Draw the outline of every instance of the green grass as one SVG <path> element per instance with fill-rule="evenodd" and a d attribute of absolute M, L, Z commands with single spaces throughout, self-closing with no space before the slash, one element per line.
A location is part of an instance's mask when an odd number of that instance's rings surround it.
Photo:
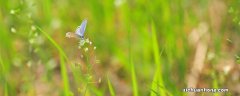
<path fill-rule="evenodd" d="M 166 87 L 163 86 L 165 86 L 162 78 L 162 73 L 161 68 L 162 70 L 161 63 L 160 58 L 161 60 L 161 58 L 159 49 L 158 44 L 156 32 L 156 30 L 154 26 L 154 24 L 155 23 L 151 22 L 152 38 L 152 45 L 154 56 L 154 60 L 156 65 L 154 66 L 156 66 L 154 78 L 153 78 L 151 90 L 155 90 L 153 91 L 151 91 L 151 96 L 157 96 L 156 92 L 159 93 L 160 96 L 165 96 L 166 94 L 165 89 L 161 89 Z"/>
<path fill-rule="evenodd" d="M 37 25 L 37 29 L 51 42 L 49 43 L 52 43 L 54 47 L 58 50 L 60 57 L 60 63 L 61 75 L 63 79 L 64 89 L 64 95 L 66 96 L 70 96 L 70 92 L 69 83 L 68 75 L 66 65 L 67 56 L 66 55 L 60 46 L 52 39 L 50 35 L 49 35 L 45 32 L 39 27 Z"/>
<path fill-rule="evenodd" d="M 111 96 L 116 96 L 113 88 L 113 85 L 112 85 L 110 80 L 109 77 L 107 77 L 108 81 L 107 79 L 108 85 L 108 86 Z"/>
<path fill-rule="evenodd" d="M 222 60 L 233 60 L 235 55 L 240 52 L 238 48 L 239 24 L 239 12 L 238 7 L 239 3 L 237 0 L 229 1 L 210 1 L 206 0 L 198 1 L 176 0 L 169 1 L 165 0 L 155 0 L 151 1 L 143 0 L 104 0 L 104 2 L 96 0 L 73 0 L 63 1 L 45 0 L 41 1 L 33 0 L 8 1 L 0 0 L 0 96 L 30 95 L 38 95 L 38 91 L 45 95 L 52 95 L 69 96 L 73 95 L 94 96 L 104 96 L 109 94 L 112 96 L 131 95 L 136 96 L 170 96 L 187 95 L 181 89 L 187 87 L 187 82 L 186 78 L 191 70 L 194 59 L 196 46 L 189 44 L 189 35 L 201 22 L 207 22 L 212 39 L 208 42 L 208 51 L 215 54 L 214 60 L 205 60 L 204 70 L 210 70 L 201 75 L 202 82 L 212 88 L 230 87 L 226 84 L 238 85 L 233 82 L 225 80 L 228 75 L 222 79 L 222 71 L 217 70 L 216 67 Z M 69 38 L 65 38 L 66 32 L 73 32 L 83 19 L 87 19 L 88 23 L 85 34 L 85 38 L 89 38 L 93 44 L 88 46 L 89 50 L 87 53 L 82 49 L 78 49 L 78 39 Z M 217 14 L 210 14 L 211 6 L 215 4 L 218 8 L 222 2 L 229 12 L 225 14 L 218 20 L 222 20 L 221 24 L 215 24 L 218 17 L 215 18 L 209 17 Z M 40 90 L 46 88 L 31 86 L 40 81 L 50 88 L 48 91 Z M 220 32 L 215 32 L 215 25 L 220 25 Z M 94 82 L 99 78 L 102 78 L 102 83 L 89 83 Z M 103 78 L 108 72 L 111 72 L 111 77 Z M 13 28 L 17 31 L 15 33 L 10 30 Z M 96 45 L 96 50 L 91 50 Z M 226 40 L 232 42 L 226 44 Z M 221 96 L 217 92 L 215 96 Z M 101 63 L 96 63 L 97 59 Z M 14 14 L 10 13 L 14 10 Z M 212 78 L 210 82 L 208 78 Z M 80 57 L 83 53 L 83 58 Z M 30 67 L 29 62 L 32 62 Z M 34 25 L 36 29 L 32 28 Z M 224 12 L 224 10 L 219 11 Z"/>
<path fill-rule="evenodd" d="M 131 68 L 131 72 L 132 86 L 133 94 L 134 96 L 138 96 L 138 85 L 136 76 L 134 64 L 132 58 L 131 43 L 132 45 L 131 40 L 131 29 L 128 33 L 128 44 L 129 58 L 128 56 L 129 60 L 129 64 Z"/>
<path fill-rule="evenodd" d="M 3 87 L 4 85 L 4 96 L 9 96 L 8 93 L 8 84 L 6 80 L 6 75 L 5 77 L 6 73 L 5 68 L 2 58 L 1 54 L 0 53 L 0 58 L 1 70 L 2 70 L 0 74 L 0 78 L 4 78 L 3 79 L 2 83 L 3 81 L 4 83 Z"/>

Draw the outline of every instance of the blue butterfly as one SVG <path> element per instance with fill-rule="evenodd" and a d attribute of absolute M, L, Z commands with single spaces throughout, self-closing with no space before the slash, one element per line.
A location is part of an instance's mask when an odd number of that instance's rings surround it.
<path fill-rule="evenodd" d="M 87 21 L 88 20 L 84 19 L 81 24 L 82 25 L 78 26 L 75 32 L 76 33 L 68 32 L 66 33 L 66 37 L 71 38 L 72 37 L 79 38 L 83 39 L 84 38 L 85 28 L 86 30 Z"/>

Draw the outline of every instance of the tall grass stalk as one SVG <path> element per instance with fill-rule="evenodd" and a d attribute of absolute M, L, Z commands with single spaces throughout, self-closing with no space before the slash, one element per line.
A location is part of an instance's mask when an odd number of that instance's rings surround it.
<path fill-rule="evenodd" d="M 136 76 L 134 64 L 132 60 L 131 45 L 131 31 L 132 30 L 128 31 L 128 43 L 129 57 L 129 63 L 131 70 L 132 85 L 133 91 L 134 96 L 138 96 L 138 86 Z"/>
<path fill-rule="evenodd" d="M 216 75 L 214 71 L 212 74 L 213 82 L 212 84 L 213 88 L 218 89 L 219 88 L 218 84 L 218 80 Z M 212 94 L 214 94 L 214 96 L 219 96 L 221 95 L 217 92 Z"/>
<path fill-rule="evenodd" d="M 108 84 L 108 86 L 111 96 L 116 96 L 112 85 L 110 80 L 108 76 L 107 77 L 108 82 L 107 80 Z"/>
<path fill-rule="evenodd" d="M 37 25 L 36 27 L 42 34 L 43 32 L 43 34 L 54 46 L 55 47 L 57 48 L 60 54 L 60 61 L 61 75 L 63 79 L 64 89 L 64 94 L 65 96 L 69 96 L 70 94 L 69 82 L 68 77 L 66 65 L 66 61 L 64 60 L 67 60 L 67 56 L 66 55 L 59 45 L 50 37 L 52 36 L 50 36 L 39 27 Z"/>
<path fill-rule="evenodd" d="M 157 38 L 156 31 L 154 26 L 154 22 L 152 20 L 151 24 L 152 38 L 152 45 L 154 56 L 154 60 L 156 67 L 156 69 L 154 77 L 152 84 L 151 90 L 155 90 L 156 91 L 154 92 L 155 91 L 151 91 L 151 96 L 157 96 L 157 94 L 155 92 L 158 92 L 160 95 L 161 96 L 166 96 L 165 92 L 166 94 L 165 90 L 161 89 L 166 87 L 164 87 L 164 83 L 163 81 L 161 69 L 162 69 L 161 66 L 160 54 Z"/>
<path fill-rule="evenodd" d="M 0 72 L 0 78 L 3 78 L 4 84 L 4 96 L 8 96 L 8 86 L 6 80 L 5 74 L 6 74 L 4 65 L 1 54 L 0 55 L 0 61 L 1 69 L 0 67 L 1 71 L 0 70 L 1 74 Z"/>

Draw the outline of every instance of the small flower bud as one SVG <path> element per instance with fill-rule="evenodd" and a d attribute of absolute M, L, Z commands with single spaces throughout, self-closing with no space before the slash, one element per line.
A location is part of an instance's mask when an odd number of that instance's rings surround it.
<path fill-rule="evenodd" d="M 15 10 L 10 10 L 10 14 L 15 14 L 16 13 Z"/>
<path fill-rule="evenodd" d="M 86 43 L 89 43 L 90 42 L 88 37 L 86 40 Z"/>
<path fill-rule="evenodd" d="M 84 48 L 86 49 L 83 51 L 87 52 L 88 50 L 88 48 Z"/>
<path fill-rule="evenodd" d="M 32 24 L 31 29 L 32 31 L 36 31 L 36 27 L 33 25 Z"/>
<path fill-rule="evenodd" d="M 12 33 L 16 33 L 16 29 L 13 27 L 12 26 L 11 31 Z"/>

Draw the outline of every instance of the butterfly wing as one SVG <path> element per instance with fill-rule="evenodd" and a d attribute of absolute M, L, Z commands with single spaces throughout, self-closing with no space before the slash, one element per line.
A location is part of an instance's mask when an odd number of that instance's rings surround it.
<path fill-rule="evenodd" d="M 87 23 L 87 22 L 86 18 L 85 21 L 84 19 L 80 26 L 78 26 L 75 33 L 79 36 L 82 37 L 84 37 L 84 35 Z"/>

